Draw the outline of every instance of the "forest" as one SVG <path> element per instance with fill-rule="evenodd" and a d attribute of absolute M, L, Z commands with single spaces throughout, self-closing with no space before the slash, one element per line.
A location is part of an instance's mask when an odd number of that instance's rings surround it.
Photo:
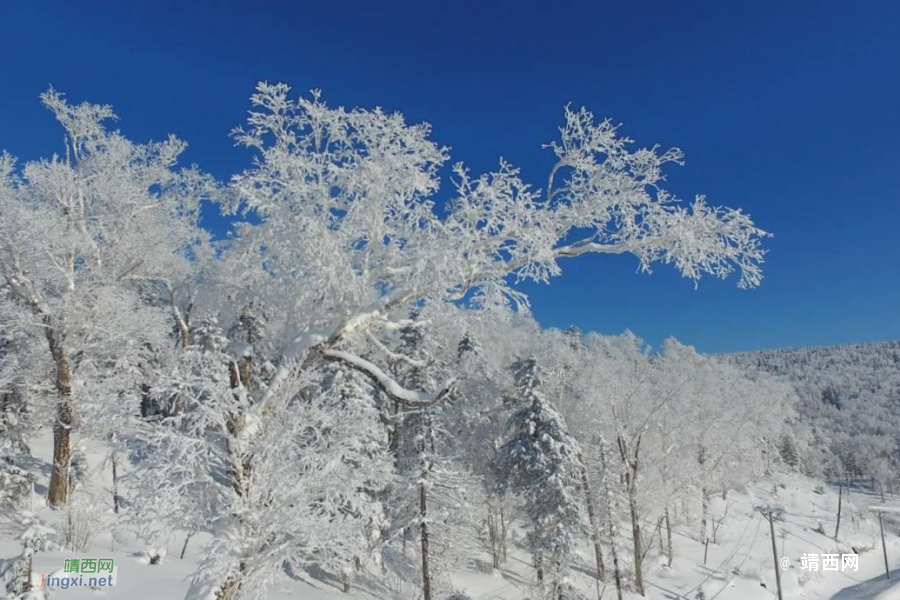
<path fill-rule="evenodd" d="M 900 456 L 900 342 L 884 342 L 841 346 L 788 349 L 732 354 L 726 359 L 746 369 L 767 373 L 795 388 L 797 413 L 790 429 L 790 434 L 782 440 L 782 448 L 792 459 L 793 466 L 811 475 L 836 479 L 847 478 L 869 478 L 875 481 L 875 487 L 888 489 L 892 493 L 895 488 Z"/>
<path fill-rule="evenodd" d="M 592 578 L 623 595 L 645 593 L 647 568 L 680 561 L 672 540 L 676 525 L 707 546 L 725 517 L 711 512 L 711 501 L 779 472 L 874 478 L 890 486 L 896 473 L 900 350 L 897 344 L 707 356 L 673 339 L 653 348 L 636 336 L 542 328 L 532 317 L 521 281 L 551 284 L 568 262 L 586 255 L 631 254 L 642 272 L 672 267 L 692 286 L 703 276 L 730 280 L 745 289 L 761 284 L 766 233 L 743 211 L 711 204 L 702 195 L 685 202 L 664 189 L 664 169 L 684 162 L 680 150 L 637 146 L 610 120 L 598 120 L 586 109 L 565 108 L 556 140 L 546 145 L 554 166 L 536 186 L 506 161 L 489 173 L 475 174 L 430 137 L 430 127 L 378 109 L 331 108 L 318 90 L 295 96 L 287 85 L 260 83 L 246 122 L 230 135 L 247 153 L 247 168 L 224 182 L 178 160 L 187 144 L 174 136 L 157 142 L 134 142 L 112 126 L 116 118 L 111 106 L 71 102 L 51 88 L 40 99 L 61 125 L 63 142 L 41 159 L 19 164 L 10 153 L 0 156 L 0 515 L 21 553 L 0 573 L 9 599 L 43 598 L 31 583 L 32 559 L 55 546 L 86 550 L 98 530 L 140 540 L 151 564 L 164 560 L 160 547 L 203 547 L 186 598 L 208 600 L 268 597 L 298 573 L 334 578 L 348 594 L 363 580 L 380 579 L 383 598 L 466 599 L 451 575 L 478 548 L 500 569 L 517 543 L 527 550 L 536 597 L 558 600 L 586 597 L 573 580 L 576 553 L 587 547 Z M 234 232 L 218 239 L 200 223 L 207 205 L 235 218 Z M 43 472 L 33 452 L 43 438 L 52 442 L 52 461 Z M 102 480 L 103 498 L 88 492 L 92 478 Z M 100 453 L 102 471 L 91 473 L 89 455 Z M 35 511 L 35 493 L 51 510 Z"/>

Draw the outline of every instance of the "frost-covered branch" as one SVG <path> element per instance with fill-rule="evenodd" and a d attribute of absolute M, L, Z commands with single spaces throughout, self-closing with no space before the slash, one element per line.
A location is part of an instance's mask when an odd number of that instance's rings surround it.
<path fill-rule="evenodd" d="M 407 389 L 400 385 L 397 381 L 371 362 L 347 352 L 336 350 L 325 350 L 324 355 L 329 358 L 339 360 L 368 375 L 388 394 L 410 407 L 423 407 L 432 406 L 439 403 L 452 393 L 456 382 L 452 380 L 446 383 L 441 390 L 433 394 L 420 391 Z"/>

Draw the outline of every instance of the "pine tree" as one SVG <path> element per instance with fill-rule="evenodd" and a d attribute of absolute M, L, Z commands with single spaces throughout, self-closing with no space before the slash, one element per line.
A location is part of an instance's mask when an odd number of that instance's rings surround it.
<path fill-rule="evenodd" d="M 33 428 L 32 415 L 18 381 L 18 371 L 21 349 L 14 336 L 8 331 L 0 331 L 0 512 L 14 510 L 21 507 L 22 501 L 31 493 L 33 476 L 20 466 L 22 458 L 30 454 L 27 438 Z"/>
<path fill-rule="evenodd" d="M 514 369 L 517 390 L 522 407 L 512 414 L 507 425 L 511 437 L 500 447 L 497 457 L 497 467 L 502 489 L 512 491 L 524 500 L 528 527 L 527 538 L 538 574 L 538 580 L 551 598 L 569 598 L 567 574 L 574 550 L 576 536 L 581 527 L 579 506 L 580 450 L 577 443 L 569 434 L 561 416 L 545 398 L 541 390 L 541 375 L 533 358 L 515 362 Z"/>
<path fill-rule="evenodd" d="M 779 453 L 785 465 L 792 469 L 796 469 L 799 466 L 800 462 L 799 454 L 790 433 L 784 433 L 782 436 L 778 446 Z"/>
<path fill-rule="evenodd" d="M 440 574 L 459 557 L 456 551 L 460 545 L 461 521 L 466 500 L 466 477 L 449 457 L 448 449 L 452 444 L 452 437 L 443 426 L 444 415 L 440 406 L 410 408 L 395 400 L 393 406 L 398 471 L 404 483 L 396 490 L 398 508 L 394 518 L 396 526 L 404 531 L 404 539 L 414 532 L 418 534 L 418 542 L 423 600 L 430 600 L 438 595 L 438 590 L 445 582 L 441 581 Z M 400 330 L 400 341 L 396 356 L 403 356 L 393 365 L 396 376 L 405 386 L 420 389 L 434 388 L 432 373 L 436 367 L 434 358 L 426 347 L 421 327 L 409 325 Z M 413 311 L 408 322 L 415 323 L 419 318 L 419 312 Z M 458 349 L 457 357 L 470 351 Z"/>
<path fill-rule="evenodd" d="M 16 391 L 5 394 L 0 389 L 0 512 L 14 510 L 21 507 L 23 500 L 31 493 L 33 476 L 19 465 L 20 459 L 30 453 L 24 437 L 28 426 L 29 416 L 26 412 L 20 395 Z"/>

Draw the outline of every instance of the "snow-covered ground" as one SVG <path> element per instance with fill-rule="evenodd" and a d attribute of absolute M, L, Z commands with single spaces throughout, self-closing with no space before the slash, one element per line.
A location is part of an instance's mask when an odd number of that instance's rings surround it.
<path fill-rule="evenodd" d="M 864 489 L 845 490 L 839 543 L 833 539 L 838 498 L 838 489 L 799 475 L 780 475 L 775 479 L 712 500 L 711 521 L 715 523 L 727 512 L 716 531 L 716 543 L 710 543 L 704 564 L 704 545 L 697 541 L 697 515 L 678 515 L 674 538 L 675 560 L 671 569 L 659 555 L 660 536 L 655 522 L 644 523 L 645 541 L 653 540 L 645 568 L 648 599 L 656 600 L 672 599 L 767 600 L 775 597 L 775 570 L 768 522 L 754 508 L 763 504 L 784 507 L 784 520 L 775 524 L 778 557 L 789 564 L 780 572 L 785 599 L 802 598 L 811 600 L 900 599 L 900 521 L 894 513 L 884 517 L 889 565 L 894 571 L 890 580 L 885 579 L 877 516 L 869 507 L 881 505 L 881 498 Z M 201 558 L 203 539 L 192 538 L 184 558 L 180 560 L 181 544 L 172 544 L 161 564 L 149 565 L 144 546 L 131 535 L 110 535 L 111 508 L 108 469 L 97 455 L 89 455 L 92 465 L 90 482 L 79 491 L 83 498 L 91 498 L 99 513 L 98 528 L 87 552 L 74 552 L 67 550 L 41 554 L 35 565 L 37 571 L 50 564 L 61 570 L 65 559 L 83 557 L 113 558 L 117 569 L 117 586 L 110 589 L 75 588 L 52 590 L 51 598 L 78 600 L 104 597 L 131 600 L 177 600 L 184 597 L 191 574 Z M 528 555 L 517 542 L 504 567 L 491 573 L 489 556 L 473 543 L 467 568 L 450 575 L 455 587 L 474 599 L 517 600 L 535 597 L 534 574 Z M 307 600 L 393 598 L 414 599 L 413 588 L 392 582 L 372 566 L 369 576 L 358 577 L 350 594 L 342 593 L 339 581 L 324 574 L 303 574 L 268 594 L 270 598 L 295 598 Z M 843 554 L 859 552 L 858 570 L 822 571 L 801 569 L 801 554 Z M 584 547 L 577 570 L 577 582 L 588 598 L 616 598 L 612 584 L 598 590 L 590 576 L 593 562 L 588 548 Z M 49 439 L 37 444 L 38 493 L 45 489 L 50 450 Z M 21 550 L 5 526 L 0 536 L 0 560 L 12 558 Z M 43 507 L 42 498 L 35 497 L 35 511 L 49 523 L 59 523 L 62 514 Z M 900 498 L 888 498 L 887 505 L 900 507 Z M 640 597 L 635 591 L 629 591 L 626 598 Z"/>

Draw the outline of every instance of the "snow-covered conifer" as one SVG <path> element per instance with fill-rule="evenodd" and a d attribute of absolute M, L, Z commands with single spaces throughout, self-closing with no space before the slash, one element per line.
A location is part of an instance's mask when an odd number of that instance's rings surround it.
<path fill-rule="evenodd" d="M 564 597 L 577 535 L 581 528 L 579 492 L 581 466 L 579 461 L 580 449 L 577 443 L 569 434 L 562 418 L 541 391 L 541 375 L 536 361 L 530 358 L 518 361 L 514 366 L 518 397 L 521 407 L 513 413 L 508 422 L 509 437 L 499 450 L 496 464 L 503 488 L 520 496 L 524 502 L 528 540 L 538 574 L 538 579 L 550 598 Z"/>

